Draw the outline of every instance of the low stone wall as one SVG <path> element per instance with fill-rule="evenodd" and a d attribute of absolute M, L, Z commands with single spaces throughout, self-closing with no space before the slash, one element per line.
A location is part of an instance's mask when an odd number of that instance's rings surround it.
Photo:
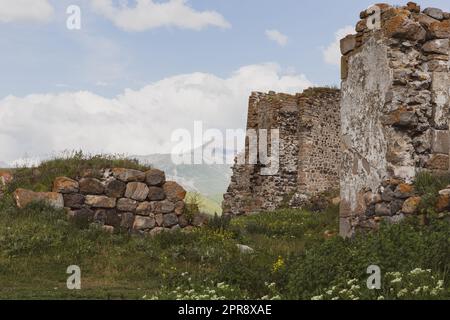
<path fill-rule="evenodd" d="M 40 193 L 22 189 L 16 190 L 14 197 L 19 208 L 23 208 L 33 201 L 45 201 L 54 207 L 67 210 L 69 221 L 81 226 L 87 226 L 91 224 L 97 224 L 109 232 L 125 231 L 143 234 L 155 234 L 166 231 L 202 226 L 205 221 L 202 216 L 188 217 L 185 211 L 185 201 L 186 191 L 176 182 L 167 181 L 164 172 L 154 169 L 144 172 L 130 169 L 114 168 L 115 169 L 89 170 L 84 171 L 79 178 L 73 179 L 65 177 L 59 177 L 55 179 L 52 192 Z"/>

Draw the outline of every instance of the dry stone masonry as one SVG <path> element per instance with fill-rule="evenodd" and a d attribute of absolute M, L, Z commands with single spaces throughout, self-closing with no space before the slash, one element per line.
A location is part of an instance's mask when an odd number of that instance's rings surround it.
<path fill-rule="evenodd" d="M 205 221 L 196 217 L 189 217 L 185 210 L 185 201 L 186 191 L 175 182 L 166 181 L 164 172 L 154 169 L 144 172 L 130 169 L 116 168 L 115 169 L 93 170 L 85 170 L 80 177 L 74 180 L 66 177 L 60 177 L 54 180 L 53 192 L 37 192 L 21 189 L 15 190 L 14 197 L 19 208 L 23 208 L 35 201 L 44 201 L 56 208 L 67 208 L 69 221 L 81 226 L 87 226 L 91 224 L 98 224 L 108 232 L 127 231 L 133 233 L 148 234 L 153 235 L 161 232 L 202 225 Z"/>
<path fill-rule="evenodd" d="M 259 160 L 256 164 L 249 164 L 250 144 L 247 137 L 245 152 L 245 164 L 236 163 L 233 168 L 233 175 L 227 192 L 224 196 L 223 209 L 225 215 L 244 215 L 261 211 L 274 210 L 284 205 L 297 206 L 311 196 L 323 192 L 339 188 L 340 143 L 339 139 L 340 123 L 339 105 L 340 95 L 339 90 L 327 88 L 310 88 L 301 94 L 293 95 L 272 92 L 266 93 L 255 92 L 250 95 L 247 124 L 247 130 L 255 130 L 257 135 L 261 129 L 269 130 L 278 129 L 280 140 L 279 163 L 279 172 L 274 175 L 264 175 L 260 173 L 264 166 Z M 268 149 L 271 150 L 270 135 L 268 141 Z"/>
<path fill-rule="evenodd" d="M 381 15 L 379 28 L 373 28 L 372 19 L 377 19 L 371 10 L 362 12 L 354 35 L 349 35 L 341 41 L 342 61 L 341 116 L 342 146 L 341 191 L 341 236 L 352 236 L 358 229 L 374 229 L 384 219 L 395 222 L 403 219 L 405 214 L 414 214 L 421 199 L 416 197 L 412 184 L 417 174 L 424 170 L 442 172 L 449 172 L 449 58 L 450 14 L 438 9 L 429 8 L 422 11 L 417 4 L 411 2 L 403 7 L 395 7 L 385 4 L 378 4 Z"/>

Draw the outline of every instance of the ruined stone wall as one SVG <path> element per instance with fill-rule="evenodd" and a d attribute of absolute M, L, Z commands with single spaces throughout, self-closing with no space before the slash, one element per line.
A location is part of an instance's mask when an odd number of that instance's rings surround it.
<path fill-rule="evenodd" d="M 247 129 L 253 129 L 258 133 L 262 129 L 279 129 L 280 144 L 279 153 L 279 171 L 274 175 L 265 175 L 260 173 L 264 166 L 259 159 L 254 165 L 249 157 L 250 141 L 249 136 L 246 141 L 245 156 L 246 164 L 235 164 L 230 185 L 227 192 L 224 196 L 223 209 L 225 215 L 237 215 L 248 214 L 260 211 L 271 211 L 284 206 L 295 206 L 298 199 L 303 200 L 313 195 L 339 187 L 339 168 L 340 150 L 339 132 L 340 128 L 339 109 L 340 90 L 324 88 L 312 88 L 305 91 L 301 94 L 294 95 L 271 93 L 252 93 L 249 102 L 247 125 Z M 269 131 L 268 144 L 268 150 L 272 149 Z"/>
<path fill-rule="evenodd" d="M 203 214 L 191 218 L 186 214 L 184 198 L 187 192 L 175 182 L 167 181 L 164 172 L 154 169 L 144 172 L 136 170 L 120 168 L 93 170 L 85 170 L 78 178 L 59 177 L 55 179 L 52 192 L 35 192 L 23 189 L 18 189 L 13 193 L 18 208 L 24 208 L 29 204 L 36 201 L 43 201 L 58 209 L 65 209 L 68 214 L 68 220 L 81 227 L 96 225 L 110 232 L 125 232 L 154 235 L 161 232 L 202 225 L 205 221 Z"/>
<path fill-rule="evenodd" d="M 351 236 L 359 229 L 376 228 L 379 222 L 385 219 L 396 221 L 411 213 L 411 198 L 415 194 L 411 183 L 419 172 L 424 170 L 449 171 L 449 59 L 450 15 L 438 9 L 427 9 L 422 12 L 414 2 L 404 7 L 395 8 L 385 4 L 378 5 L 381 10 L 380 28 L 371 28 L 369 12 L 363 11 L 356 27 L 357 35 L 349 35 L 341 41 L 342 61 L 342 88 L 341 111 L 342 141 L 341 196 L 341 236 Z"/>
<path fill-rule="evenodd" d="M 315 195 L 319 193 L 339 188 L 340 150 L 340 115 L 339 108 L 340 94 L 337 90 L 323 89 L 315 89 L 313 90 L 306 90 L 303 94 L 298 96 L 298 104 L 300 110 L 298 128 L 298 136 L 299 148 L 298 152 L 299 160 L 297 171 L 297 193 L 308 195 Z"/>

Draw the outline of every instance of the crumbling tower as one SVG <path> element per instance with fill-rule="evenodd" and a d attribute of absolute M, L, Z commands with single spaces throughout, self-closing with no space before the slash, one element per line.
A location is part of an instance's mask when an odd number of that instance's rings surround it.
<path fill-rule="evenodd" d="M 271 211 L 284 206 L 292 207 L 309 197 L 325 191 L 337 190 L 339 186 L 340 136 L 339 90 L 327 88 L 312 88 L 305 90 L 302 94 L 292 95 L 272 92 L 268 93 L 252 93 L 249 100 L 247 130 L 254 130 L 258 136 L 261 130 L 268 130 L 268 145 L 270 150 L 271 130 L 278 130 L 280 139 L 279 154 L 279 170 L 273 174 L 265 175 L 260 171 L 266 167 L 260 160 L 259 156 L 255 164 L 249 159 L 250 139 L 246 138 L 245 163 L 236 163 L 233 169 L 233 175 L 227 192 L 224 196 L 223 209 L 225 215 L 242 215 L 264 211 Z"/>
<path fill-rule="evenodd" d="M 393 7 L 386 4 L 380 4 L 362 12 L 356 28 L 357 35 L 349 35 L 341 41 L 342 63 L 341 114 L 342 146 L 340 232 L 343 237 L 352 236 L 358 229 L 376 228 L 381 216 L 396 221 L 411 213 L 410 206 L 404 204 L 411 195 L 411 183 L 421 170 L 449 171 L 449 57 L 450 15 L 438 9 L 429 8 L 421 11 L 419 6 L 412 2 L 404 7 Z"/>

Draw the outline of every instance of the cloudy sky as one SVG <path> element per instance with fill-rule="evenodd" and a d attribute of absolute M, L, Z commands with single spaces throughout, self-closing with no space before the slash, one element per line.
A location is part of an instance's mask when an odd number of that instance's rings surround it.
<path fill-rule="evenodd" d="M 177 128 L 192 130 L 194 121 L 203 121 L 205 128 L 230 129 L 243 128 L 246 120 L 247 98 L 251 91 L 275 91 L 295 93 L 311 85 L 339 85 L 339 39 L 352 31 L 361 10 L 370 6 L 372 1 L 360 0 L 163 0 L 0 0 L 0 162 L 10 162 L 23 157 L 41 156 L 66 150 L 82 149 L 88 152 L 139 154 L 163 153 L 172 151 L 171 135 Z M 67 29 L 67 7 L 77 5 L 81 10 L 81 30 Z M 422 7 L 433 6 L 450 11 L 449 0 L 421 1 Z"/>

